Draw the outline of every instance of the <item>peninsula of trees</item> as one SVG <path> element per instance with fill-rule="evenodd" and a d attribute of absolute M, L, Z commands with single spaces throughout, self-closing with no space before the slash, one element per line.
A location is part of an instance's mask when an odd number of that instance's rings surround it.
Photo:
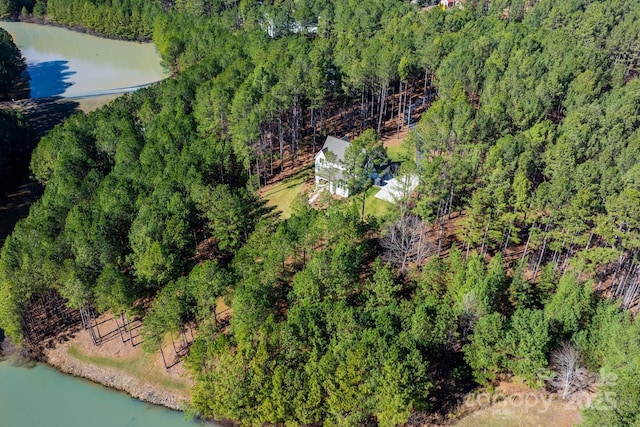
<path fill-rule="evenodd" d="M 123 97 L 91 115 L 75 115 L 41 140 L 31 159 L 31 172 L 45 187 L 44 194 L 6 241 L 0 254 L 0 325 L 14 341 L 25 338 L 30 302 L 54 288 L 73 309 L 128 312 L 145 302 L 144 345 L 154 351 L 163 337 L 180 331 L 187 323 L 198 327 L 186 364 L 196 379 L 191 411 L 204 417 L 233 419 L 245 424 L 397 425 L 407 422 L 412 413 L 435 411 L 439 395 L 513 376 L 535 388 L 552 382 L 563 369 L 559 359 L 573 356 L 582 368 L 614 374 L 616 380 L 596 384 L 603 405 L 583 410 L 586 425 L 628 425 L 640 422 L 640 325 L 633 317 L 640 294 L 640 30 L 640 5 L 633 0 L 477 1 L 448 11 L 380 0 L 222 1 L 188 0 L 171 2 L 39 0 L 25 11 L 115 37 L 152 38 L 174 78 Z M 283 169 L 301 163 L 304 154 L 316 152 L 339 112 L 344 132 L 356 135 L 395 119 L 402 128 L 414 94 L 430 106 L 406 139 L 416 153 L 417 190 L 386 218 L 361 218 L 359 207 L 339 200 L 318 211 L 301 201 L 287 221 L 267 210 L 255 191 Z M 218 321 L 214 312 L 221 297 L 231 305 L 230 325 Z M 577 384 L 563 382 L 563 395 L 570 394 Z"/>

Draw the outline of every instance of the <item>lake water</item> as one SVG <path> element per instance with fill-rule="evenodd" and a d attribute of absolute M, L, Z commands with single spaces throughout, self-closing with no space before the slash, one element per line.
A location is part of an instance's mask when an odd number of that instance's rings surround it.
<path fill-rule="evenodd" d="M 161 407 L 144 403 L 130 397 L 126 394 L 114 391 L 87 381 L 63 374 L 43 364 L 36 364 L 34 368 L 17 367 L 5 362 L 0 362 L 0 426 L 5 427 L 196 427 L 200 424 L 185 419 L 184 414 Z"/>
<path fill-rule="evenodd" d="M 27 61 L 27 71 L 31 78 L 31 98 L 39 98 L 57 96 L 72 98 L 94 96 L 131 91 L 153 82 L 161 80 L 167 76 L 160 64 L 161 59 L 152 43 L 141 43 L 110 40 L 75 32 L 62 28 L 17 22 L 0 22 L 0 26 L 10 33 Z"/>

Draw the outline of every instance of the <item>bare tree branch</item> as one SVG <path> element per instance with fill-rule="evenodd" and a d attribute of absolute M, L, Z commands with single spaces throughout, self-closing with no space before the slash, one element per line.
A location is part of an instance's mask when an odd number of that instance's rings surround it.
<path fill-rule="evenodd" d="M 584 388 L 580 378 L 585 370 L 580 367 L 581 357 L 580 352 L 567 342 L 564 342 L 559 348 L 552 352 L 551 357 L 551 363 L 554 368 L 556 375 L 552 381 L 552 385 L 562 393 L 562 398 L 565 399 L 574 392 Z"/>
<path fill-rule="evenodd" d="M 425 260 L 433 246 L 426 240 L 427 225 L 415 215 L 409 214 L 405 214 L 402 218 L 386 228 L 383 236 L 380 241 L 383 250 L 382 259 L 398 267 L 402 272 L 406 272 L 411 263 L 420 264 Z"/>

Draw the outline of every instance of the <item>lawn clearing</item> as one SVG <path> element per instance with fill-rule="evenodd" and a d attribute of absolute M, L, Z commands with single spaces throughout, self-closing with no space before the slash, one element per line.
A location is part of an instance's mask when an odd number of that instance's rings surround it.
<path fill-rule="evenodd" d="M 556 395 L 529 388 L 521 384 L 509 382 L 502 382 L 491 392 L 486 391 L 467 396 L 467 400 L 463 404 L 453 425 L 457 427 L 490 427 L 494 426 L 515 427 L 526 427 L 549 426 L 567 427 L 579 424 L 581 420 L 579 408 L 581 397 L 574 401 L 565 401 L 558 399 Z"/>
<path fill-rule="evenodd" d="M 265 189 L 261 193 L 266 202 L 267 207 L 272 207 L 281 212 L 281 218 L 286 219 L 290 217 L 292 212 L 292 204 L 298 195 L 303 193 L 307 182 L 312 176 L 314 169 L 313 164 L 304 168 L 291 177 Z"/>
<path fill-rule="evenodd" d="M 390 209 L 393 205 L 390 203 L 380 199 L 376 198 L 375 195 L 382 189 L 379 187 L 371 187 L 366 191 L 365 206 L 365 217 L 370 215 L 375 217 L 381 219 L 386 216 Z M 357 195 L 353 197 L 356 199 L 360 199 L 361 204 L 361 195 Z"/>
<path fill-rule="evenodd" d="M 387 155 L 392 162 L 398 162 L 402 163 L 408 160 L 414 160 L 414 155 L 409 150 L 405 142 L 401 144 L 392 146 L 386 147 L 387 151 Z"/>
<path fill-rule="evenodd" d="M 532 398 L 519 400 L 508 399 L 472 413 L 462 418 L 453 424 L 456 427 L 491 427 L 495 426 L 512 427 L 529 427 L 548 426 L 567 427 L 577 425 L 582 421 L 578 408 L 574 405 L 569 405 L 561 401 L 539 401 Z"/>
<path fill-rule="evenodd" d="M 281 212 L 280 218 L 285 219 L 290 217 L 292 213 L 292 204 L 296 198 L 312 185 L 311 180 L 313 179 L 314 165 L 309 165 L 294 175 L 276 184 L 263 189 L 261 192 L 262 197 L 266 200 L 266 206 L 275 208 L 275 210 Z M 365 206 L 365 216 L 370 215 L 378 218 L 382 218 L 387 215 L 392 204 L 374 197 L 377 192 L 380 191 L 380 187 L 371 187 L 366 191 Z M 362 198 L 361 194 L 357 194 L 349 197 L 350 203 L 356 203 L 361 209 Z"/>

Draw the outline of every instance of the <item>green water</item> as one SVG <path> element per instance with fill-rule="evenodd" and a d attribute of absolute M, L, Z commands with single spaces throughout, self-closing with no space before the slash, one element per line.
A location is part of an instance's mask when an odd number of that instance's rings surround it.
<path fill-rule="evenodd" d="M 31 78 L 31 98 L 59 96 L 72 98 L 126 92 L 162 79 L 167 76 L 160 64 L 160 58 L 152 43 L 138 43 L 105 39 L 56 27 L 17 22 L 0 22 L 0 26 L 10 33 L 26 59 L 28 72 Z"/>
<path fill-rule="evenodd" d="M 199 423 L 187 421 L 182 413 L 143 403 L 126 395 L 89 382 L 63 374 L 45 365 L 39 364 L 32 368 L 17 367 L 3 361 L 0 365 L 0 426 L 7 427 L 197 427 Z"/>

